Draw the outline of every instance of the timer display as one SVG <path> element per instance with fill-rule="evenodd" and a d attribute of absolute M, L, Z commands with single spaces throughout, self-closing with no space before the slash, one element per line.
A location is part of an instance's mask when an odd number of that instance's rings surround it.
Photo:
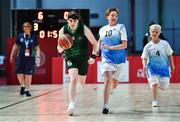
<path fill-rule="evenodd" d="M 11 34 L 13 38 L 15 36 L 19 33 L 22 32 L 22 24 L 27 21 L 31 23 L 33 28 L 32 28 L 34 33 L 40 38 L 58 38 L 59 36 L 59 31 L 62 26 L 67 23 L 66 22 L 67 16 L 69 11 L 74 10 L 80 15 L 81 19 L 80 21 L 81 21 L 87 26 L 89 26 L 89 18 L 90 14 L 89 9 L 12 9 L 12 30 Z"/>

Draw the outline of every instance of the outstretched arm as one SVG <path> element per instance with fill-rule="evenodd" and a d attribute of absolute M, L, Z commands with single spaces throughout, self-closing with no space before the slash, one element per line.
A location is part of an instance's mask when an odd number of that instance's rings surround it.
<path fill-rule="evenodd" d="M 122 44 L 112 46 L 106 45 L 102 45 L 103 48 L 110 50 L 120 50 L 128 48 L 127 47 L 127 40 L 123 41 L 122 40 Z"/>
<path fill-rule="evenodd" d="M 87 38 L 92 45 L 93 46 L 93 50 L 92 54 L 95 54 L 96 55 L 98 50 L 97 41 L 94 36 L 90 30 L 90 29 L 85 26 L 84 27 L 84 31 Z"/>
<path fill-rule="evenodd" d="M 169 56 L 168 56 L 170 64 L 171 71 L 175 70 L 175 64 L 174 66 L 173 56 L 171 55 Z"/>
<path fill-rule="evenodd" d="M 90 30 L 91 29 L 88 29 L 85 25 L 84 28 L 84 32 L 87 38 L 92 45 L 93 49 L 92 55 L 90 59 L 88 61 L 89 64 L 93 64 L 95 61 L 96 56 L 97 54 L 98 48 L 97 41 Z"/>

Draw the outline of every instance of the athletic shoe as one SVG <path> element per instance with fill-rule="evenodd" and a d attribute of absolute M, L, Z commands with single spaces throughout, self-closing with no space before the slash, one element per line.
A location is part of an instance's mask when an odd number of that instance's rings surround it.
<path fill-rule="evenodd" d="M 26 96 L 29 97 L 31 96 L 31 93 L 29 91 L 25 91 Z"/>
<path fill-rule="evenodd" d="M 24 95 L 25 93 L 25 87 L 21 87 L 20 91 L 20 95 Z"/>
<path fill-rule="evenodd" d="M 69 103 L 68 108 L 68 110 L 69 116 L 73 116 L 74 114 L 74 110 L 75 106 L 74 108 L 74 103 Z"/>
<path fill-rule="evenodd" d="M 153 100 L 152 103 L 152 107 L 159 107 L 160 105 L 159 106 L 159 101 L 155 100 Z"/>
<path fill-rule="evenodd" d="M 104 114 L 108 114 L 109 113 L 109 109 L 105 107 L 104 106 L 102 113 Z"/>

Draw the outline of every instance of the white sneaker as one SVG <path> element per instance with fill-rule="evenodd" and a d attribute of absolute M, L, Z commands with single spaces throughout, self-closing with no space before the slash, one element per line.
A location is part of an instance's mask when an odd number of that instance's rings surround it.
<path fill-rule="evenodd" d="M 152 107 L 159 107 L 160 105 L 159 106 L 159 101 L 155 100 L 153 100 L 152 103 Z"/>
<path fill-rule="evenodd" d="M 69 103 L 68 108 L 68 110 L 69 116 L 73 116 L 74 114 L 74 105 L 75 107 L 74 103 Z"/>

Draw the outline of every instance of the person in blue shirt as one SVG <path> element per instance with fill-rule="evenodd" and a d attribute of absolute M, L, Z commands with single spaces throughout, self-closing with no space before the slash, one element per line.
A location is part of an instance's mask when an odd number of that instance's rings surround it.
<path fill-rule="evenodd" d="M 161 26 L 158 24 L 155 24 L 151 25 L 149 30 L 151 38 L 150 42 L 146 44 L 143 50 L 141 58 L 142 58 L 142 60 L 143 68 L 146 73 L 147 78 L 152 92 L 153 99 L 152 103 L 152 107 L 156 107 L 160 106 L 158 99 L 157 101 L 158 92 L 158 88 L 162 89 L 163 90 L 167 89 L 169 87 L 170 79 L 170 68 L 172 72 L 175 68 L 172 55 L 173 51 L 170 46 L 168 42 L 159 38 L 159 36 L 161 32 Z"/>
<path fill-rule="evenodd" d="M 39 46 L 38 41 L 35 34 L 33 33 L 32 32 L 32 26 L 29 22 L 25 22 L 22 26 L 24 32 L 21 33 L 17 36 L 15 44 L 13 46 L 10 57 L 10 62 L 13 63 L 16 56 L 16 71 L 17 77 L 21 86 L 20 93 L 20 95 L 24 95 L 24 94 L 28 97 L 32 96 L 29 90 L 29 89 L 31 85 L 32 77 L 33 72 L 34 74 L 34 68 L 36 63 L 38 67 L 40 64 L 40 50 Z"/>
<path fill-rule="evenodd" d="M 101 48 L 101 55 L 102 59 L 101 64 L 101 71 L 103 80 L 105 84 L 104 87 L 104 104 L 102 113 L 104 114 L 108 114 L 109 112 L 109 105 L 108 107 L 109 101 L 110 90 L 112 86 L 112 88 L 116 88 L 119 80 L 119 76 L 122 71 L 123 63 L 127 62 L 126 61 L 126 54 L 125 50 L 127 47 L 127 38 L 126 29 L 124 25 L 123 24 L 119 24 L 117 23 L 118 19 L 118 16 L 119 12 L 117 8 L 111 8 L 107 9 L 105 14 L 108 21 L 108 24 L 100 28 L 99 32 L 100 38 L 98 44 L 99 42 L 99 48 Z"/>

